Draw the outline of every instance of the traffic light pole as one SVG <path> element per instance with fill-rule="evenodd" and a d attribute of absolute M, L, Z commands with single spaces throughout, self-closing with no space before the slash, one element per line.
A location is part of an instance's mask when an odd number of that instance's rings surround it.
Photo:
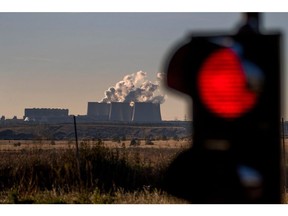
<path fill-rule="evenodd" d="M 282 189 L 283 187 L 283 193 L 285 197 L 286 193 L 286 158 L 285 141 L 285 123 L 284 118 L 281 119 L 282 139 L 282 155 L 283 153 L 282 157 L 284 158 L 282 158 L 283 172 L 282 170 L 283 174 L 283 185 Z"/>
<path fill-rule="evenodd" d="M 253 33 L 260 34 L 260 27 L 261 17 L 260 13 L 248 12 L 247 13 L 243 13 L 243 17 L 244 25 L 241 27 L 240 28 L 238 33 L 243 33 L 241 32 L 248 33 Z"/>

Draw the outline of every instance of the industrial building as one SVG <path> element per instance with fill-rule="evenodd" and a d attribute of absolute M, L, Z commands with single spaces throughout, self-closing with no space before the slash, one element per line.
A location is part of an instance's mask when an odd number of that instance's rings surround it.
<path fill-rule="evenodd" d="M 69 110 L 67 109 L 58 109 L 40 108 L 26 108 L 24 111 L 24 118 L 23 116 L 24 121 L 28 121 L 45 122 L 60 122 L 58 121 L 64 122 L 69 121 L 69 114 L 68 116 Z"/>

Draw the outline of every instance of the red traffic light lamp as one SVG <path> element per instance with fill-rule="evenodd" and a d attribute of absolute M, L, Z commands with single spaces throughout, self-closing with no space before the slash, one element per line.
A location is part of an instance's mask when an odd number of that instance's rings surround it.
<path fill-rule="evenodd" d="M 166 190 L 173 194 L 189 200 L 194 203 L 280 203 L 281 198 L 280 187 L 280 76 L 280 47 L 281 33 L 259 34 L 258 22 L 256 13 L 246 15 L 247 21 L 237 34 L 193 34 L 189 43 L 185 44 L 177 49 L 169 59 L 166 69 L 168 86 L 191 96 L 193 100 L 193 144 L 192 148 L 178 157 L 171 165 L 167 172 Z"/>
<path fill-rule="evenodd" d="M 220 117 L 233 119 L 241 116 L 253 108 L 257 101 L 257 93 L 250 89 L 246 82 L 245 70 L 238 55 L 232 49 L 226 48 L 222 48 L 211 54 L 202 65 L 199 72 L 197 83 L 198 92 L 203 104 L 212 112 Z"/>

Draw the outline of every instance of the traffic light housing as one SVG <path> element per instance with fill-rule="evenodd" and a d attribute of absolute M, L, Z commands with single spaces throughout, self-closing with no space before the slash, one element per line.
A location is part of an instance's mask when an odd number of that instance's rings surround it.
<path fill-rule="evenodd" d="M 267 34 L 248 34 L 229 35 L 222 34 L 200 35 L 192 35 L 191 41 L 178 48 L 169 59 L 166 69 L 168 86 L 191 96 L 193 100 L 193 143 L 192 148 L 178 157 L 171 165 L 167 173 L 166 189 L 173 194 L 189 200 L 195 203 L 280 203 L 281 199 L 280 187 L 281 183 L 280 174 L 280 85 L 280 48 L 281 34 L 277 33 Z"/>

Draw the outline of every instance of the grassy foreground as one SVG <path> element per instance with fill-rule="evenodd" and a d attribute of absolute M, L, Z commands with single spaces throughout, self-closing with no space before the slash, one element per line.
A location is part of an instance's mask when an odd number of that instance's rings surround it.
<path fill-rule="evenodd" d="M 80 146 L 79 157 L 76 157 L 75 148 L 53 148 L 45 148 L 19 148 L 19 146 L 0 151 L 0 203 L 5 204 L 13 203 L 42 204 L 173 204 L 175 203 L 180 204 L 188 202 L 172 196 L 161 190 L 161 183 L 164 176 L 164 171 L 176 155 L 182 151 L 186 147 L 158 148 L 149 148 L 146 146 L 128 147 L 124 145 L 109 147 L 100 142 L 95 145 L 88 145 L 83 142 Z M 283 203 L 288 203 L 288 192 L 283 198 Z"/>
<path fill-rule="evenodd" d="M 155 203 L 162 204 L 167 203 L 186 203 L 184 201 L 168 195 L 160 189 L 161 181 L 166 167 L 179 151 L 174 149 L 138 148 L 127 148 L 123 147 L 115 148 L 106 148 L 100 141 L 96 146 L 81 145 L 78 158 L 75 153 L 75 149 L 45 149 L 22 149 L 19 151 L 0 151 L 0 203 L 37 203 L 41 204 L 56 203 L 93 203 L 98 204 L 127 203 L 131 204 L 136 203 L 146 204 Z"/>

